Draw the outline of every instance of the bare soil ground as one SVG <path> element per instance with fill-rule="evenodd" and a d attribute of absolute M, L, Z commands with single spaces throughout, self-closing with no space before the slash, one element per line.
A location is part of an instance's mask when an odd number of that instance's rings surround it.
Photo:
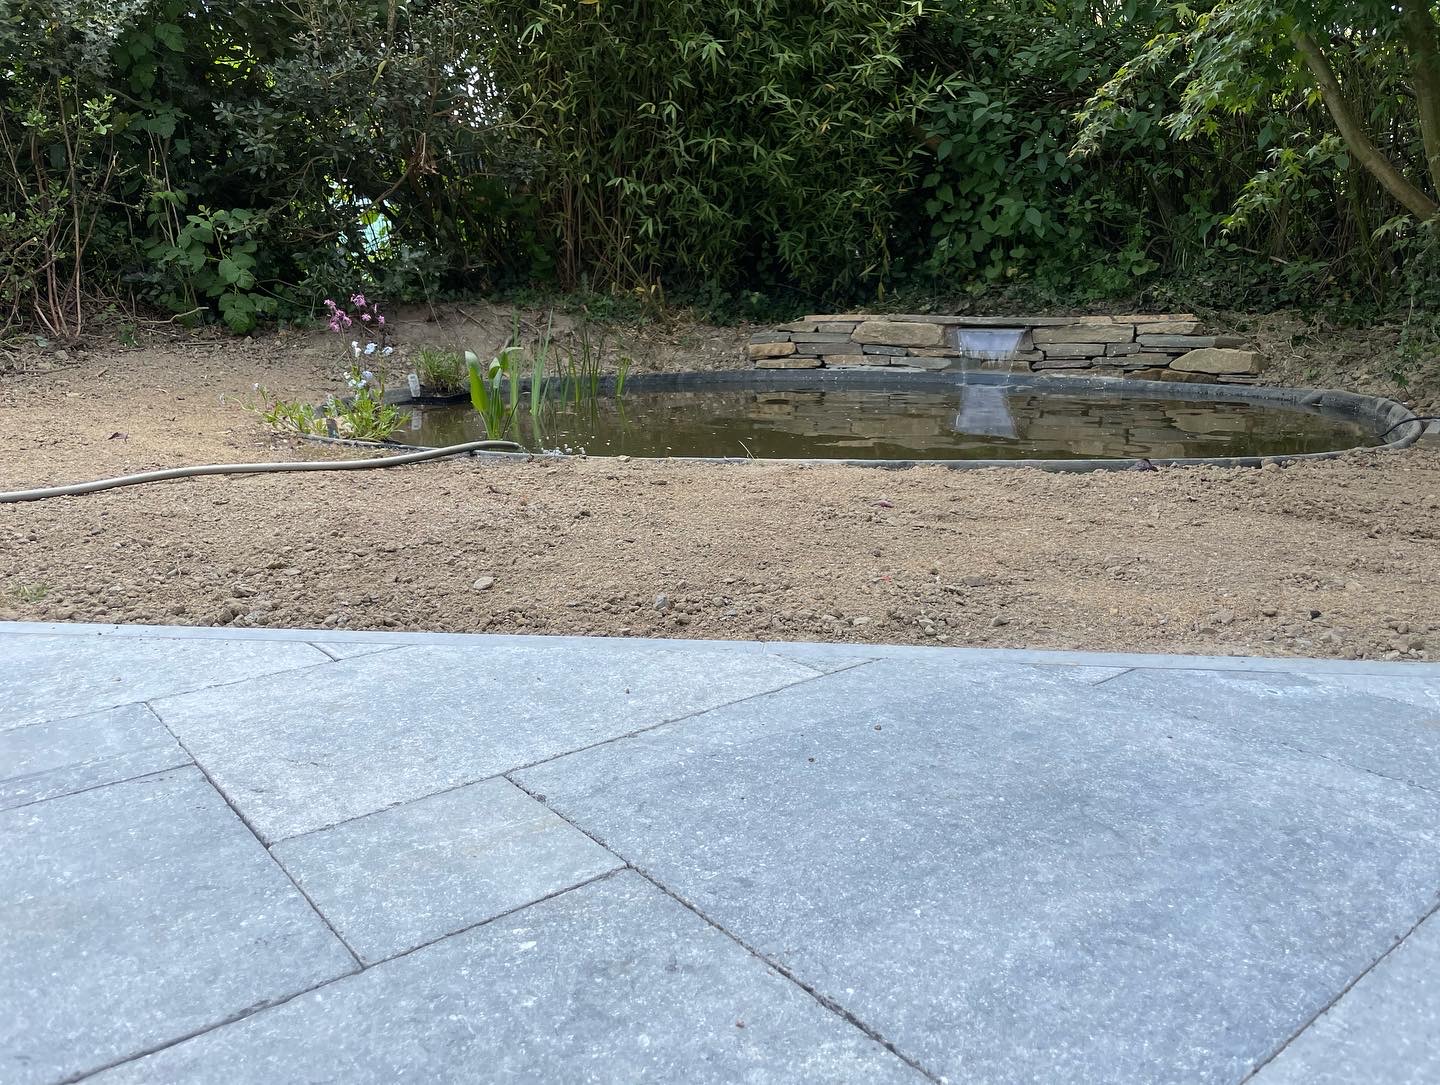
<path fill-rule="evenodd" d="M 973 472 L 591 460 L 503 464 L 456 461 L 376 472 L 196 479 L 0 508 L 0 617 L 11 619 L 934 643 L 958 645 L 1440 660 L 1440 452 L 1414 450 L 1262 470 L 1167 469 L 1156 473 L 1048 474 L 1028 468 Z M 285 396 L 316 400 L 337 387 L 334 341 L 301 332 L 249 341 L 183 336 L 30 361 L 0 379 L 0 489 L 57 483 L 186 463 L 334 457 L 356 454 L 272 436 L 239 403 L 257 382 Z M 1425 390 L 1399 388 L 1384 372 L 1357 374 L 1364 346 L 1305 354 L 1301 325 L 1257 329 L 1277 358 L 1277 380 L 1381 390 L 1433 408 Z M 747 330 L 682 325 L 631 331 L 626 346 L 640 369 L 736 366 Z M 400 324 L 401 346 L 449 341 L 489 351 L 508 335 L 508 311 L 477 305 Z"/>

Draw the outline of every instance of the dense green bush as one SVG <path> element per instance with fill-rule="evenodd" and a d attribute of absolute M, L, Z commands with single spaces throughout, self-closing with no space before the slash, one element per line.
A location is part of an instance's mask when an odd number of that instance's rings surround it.
<path fill-rule="evenodd" d="M 1354 0 L 1301 5 L 1249 0 L 1180 5 L 1149 0 L 600 0 L 251 0 L 201 7 L 178 0 L 0 0 L 0 327 L 25 323 L 57 340 L 76 336 L 97 302 L 141 303 L 245 332 L 262 319 L 309 314 L 320 298 L 362 287 L 399 299 L 494 289 L 610 290 L 643 306 L 681 295 L 736 316 L 770 314 L 777 298 L 805 308 L 908 292 L 941 296 L 1020 287 L 1056 301 L 1078 302 L 1142 291 L 1235 304 L 1272 307 L 1323 300 L 1358 312 L 1435 305 L 1435 244 L 1421 221 L 1439 183 L 1440 83 L 1433 4 L 1403 0 L 1394 9 Z"/>

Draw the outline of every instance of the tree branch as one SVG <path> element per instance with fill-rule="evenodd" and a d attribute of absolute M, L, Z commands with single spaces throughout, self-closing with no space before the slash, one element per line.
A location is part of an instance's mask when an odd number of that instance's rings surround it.
<path fill-rule="evenodd" d="M 1370 139 L 1345 95 L 1324 52 L 1309 33 L 1297 27 L 1290 32 L 1291 40 L 1315 78 L 1322 97 L 1347 147 L 1363 166 L 1373 174 L 1394 198 L 1420 219 L 1427 220 L 1440 213 L 1440 206 L 1420 189 L 1408 181 Z"/>
<path fill-rule="evenodd" d="M 1410 56 L 1423 145 L 1432 187 L 1440 194 L 1440 44 L 1436 44 L 1440 37 L 1427 0 L 1399 0 L 1402 16 L 1402 30 Z"/>

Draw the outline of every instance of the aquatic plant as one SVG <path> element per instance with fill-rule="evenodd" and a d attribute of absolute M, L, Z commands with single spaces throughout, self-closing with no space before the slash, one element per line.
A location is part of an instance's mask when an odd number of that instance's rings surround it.
<path fill-rule="evenodd" d="M 419 350 L 416 356 L 416 371 L 422 385 L 426 389 L 437 394 L 448 395 L 461 393 L 468 387 L 466 363 L 462 355 L 457 351 L 426 347 Z"/>

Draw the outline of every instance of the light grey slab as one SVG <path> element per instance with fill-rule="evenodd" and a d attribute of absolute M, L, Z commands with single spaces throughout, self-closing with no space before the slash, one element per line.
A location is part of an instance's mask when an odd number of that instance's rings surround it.
<path fill-rule="evenodd" d="M 0 732 L 0 809 L 6 809 L 186 764 L 190 759 L 146 706 L 136 704 L 48 723 L 39 723 Z"/>
<path fill-rule="evenodd" d="M 1221 728 L 1213 733 L 1112 692 L 1121 677 L 1096 688 L 1035 668 L 941 666 L 886 660 L 518 772 L 514 778 L 605 844 L 886 1036 L 922 1065 L 954 1082 L 1114 1081 L 1233 1082 L 1261 1061 L 1415 923 L 1440 889 L 1440 797 L 1282 746 L 1260 746 Z"/>
<path fill-rule="evenodd" d="M 679 641 L 654 638 L 560 636 L 544 634 L 494 634 L 306 629 L 133 625 L 0 621 L 0 639 L 16 636 L 59 635 L 87 638 L 91 637 L 278 642 L 374 643 L 481 648 L 545 646 L 549 647 L 586 646 L 598 641 L 619 650 L 662 645 L 746 655 L 784 653 L 799 644 L 807 655 L 825 655 L 857 661 L 872 658 L 934 659 L 964 665 L 1017 664 L 1169 669 L 1197 669 L 1341 675 L 1392 676 L 1440 680 L 1440 662 L 1316 659 L 1292 656 L 1279 657 L 1225 656 L 970 648 L 951 646 L 689 639 Z"/>
<path fill-rule="evenodd" d="M 662 1082 L 666 1083 L 919 1082 L 924 1078 L 684 908 L 633 874 L 619 874 L 369 969 L 361 974 L 96 1078 L 95 1083 L 212 1083 L 268 1085 L 278 1081 L 331 1081 L 362 1085 L 401 1082 Z"/>
<path fill-rule="evenodd" d="M 618 859 L 506 780 L 495 779 L 423 799 L 277 844 L 272 851 L 360 958 L 370 964 L 584 882 L 622 865 Z"/>
<path fill-rule="evenodd" d="M 1440 1080 L 1440 920 L 1433 915 L 1252 1079 L 1255 1085 L 1431 1085 Z"/>
<path fill-rule="evenodd" d="M 337 661 L 391 650 L 399 645 L 389 642 L 336 642 L 324 640 L 315 640 L 309 642 Z"/>
<path fill-rule="evenodd" d="M 1203 728 L 1221 728 L 1260 742 L 1282 744 L 1334 758 L 1361 769 L 1440 791 L 1440 713 L 1419 703 L 1424 684 L 1404 686 L 1397 680 L 1316 679 L 1302 675 L 1225 673 L 1205 671 L 1131 672 L 1105 684 L 1106 691 L 1130 698 L 1137 711 L 1162 711 L 1195 720 Z"/>
<path fill-rule="evenodd" d="M 41 721 L 52 720 L 249 677 L 330 662 L 329 658 L 309 644 L 293 642 L 247 642 L 52 635 L 6 638 L 0 647 L 0 730 Z"/>
<path fill-rule="evenodd" d="M 9 1083 L 48 1082 L 90 1071 L 214 1025 L 258 1004 L 274 1001 L 354 969 L 354 961 L 255 839 L 193 767 L 116 784 L 0 813 L 0 1078 Z"/>
<path fill-rule="evenodd" d="M 1364 693 L 1406 703 L 1425 710 L 1426 718 L 1433 721 L 1440 727 L 1440 674 L 1430 678 L 1409 678 L 1401 676 L 1319 676 L 1311 679 L 1324 687 L 1345 689 L 1359 693 Z"/>
<path fill-rule="evenodd" d="M 154 702 L 155 710 L 268 842 L 297 835 L 694 712 L 816 677 L 814 670 L 774 658 L 648 647 L 620 651 L 600 641 L 578 646 L 493 648 L 413 647 L 375 654 L 300 673 L 276 676 Z"/>

